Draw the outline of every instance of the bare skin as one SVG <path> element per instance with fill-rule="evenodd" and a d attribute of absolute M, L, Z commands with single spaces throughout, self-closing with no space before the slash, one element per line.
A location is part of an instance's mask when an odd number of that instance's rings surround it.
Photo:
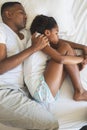
<path fill-rule="evenodd" d="M 46 81 L 53 95 L 53 96 L 57 96 L 56 95 L 62 84 L 65 77 L 65 72 L 69 74 L 70 77 L 73 84 L 74 90 L 75 91 L 74 94 L 73 99 L 77 101 L 81 101 L 82 100 L 87 101 L 87 91 L 83 88 L 80 78 L 79 69 L 77 65 L 75 64 L 70 65 L 70 64 L 65 65 L 61 64 L 58 63 L 53 60 L 50 60 L 50 62 L 48 64 L 44 74 L 45 78 Z M 67 47 L 66 43 L 64 47 L 60 46 L 58 49 L 58 53 L 59 52 L 63 55 L 65 55 L 67 51 L 67 55 L 74 55 L 74 53 L 72 49 L 69 45 Z"/>
<path fill-rule="evenodd" d="M 74 92 L 73 99 L 77 101 L 87 101 L 87 91 L 83 88 L 80 78 L 79 68 L 77 64 L 82 62 L 77 59 L 79 58 L 73 60 L 73 62 L 72 60 L 70 65 L 70 62 L 68 65 L 68 61 L 66 64 L 67 59 L 60 62 L 62 61 L 57 61 L 57 60 L 54 55 L 51 54 L 55 52 L 52 52 L 52 48 L 48 47 L 48 48 L 46 47 L 42 50 L 46 53 L 49 54 L 52 58 L 47 65 L 46 69 L 44 73 L 44 75 L 46 82 L 48 85 L 51 91 L 53 96 L 55 97 L 62 84 L 66 74 L 68 74 L 70 77 L 74 88 Z M 68 40 L 68 42 L 63 40 L 59 40 L 57 50 L 58 54 L 63 55 L 61 56 L 66 56 L 66 59 L 68 55 L 69 56 L 71 56 L 71 60 L 74 58 L 75 54 L 74 50 L 71 48 L 76 48 L 83 49 L 83 50 L 86 54 L 87 50 L 87 47 L 85 47 L 82 45 L 75 44 L 75 46 L 74 46 L 71 41 L 70 43 L 69 42 Z M 75 63 L 76 60 L 79 63 Z M 85 63 L 87 64 L 87 60 Z M 69 43 L 70 44 L 68 44 L 65 43 Z M 82 63 L 84 61 L 83 59 Z"/>
<path fill-rule="evenodd" d="M 33 53 L 37 51 L 42 49 L 49 43 L 47 38 L 45 37 L 47 36 L 41 35 L 36 38 L 35 34 L 36 35 L 35 33 L 32 37 L 32 46 L 21 52 L 17 54 L 10 57 L 7 57 L 7 49 L 5 44 L 1 43 L 0 44 L 0 74 L 2 74 L 14 68 L 20 64 L 29 56 Z M 14 7 L 8 8 L 5 10 L 4 11 L 2 15 L 2 19 L 4 23 L 8 25 L 18 36 L 21 40 L 24 38 L 23 34 L 21 33 L 20 32 L 21 29 L 25 28 L 26 22 L 27 19 L 26 14 L 22 5 L 18 4 L 15 4 Z"/>
<path fill-rule="evenodd" d="M 10 57 L 7 57 L 7 52 L 5 44 L 1 43 L 0 46 L 0 74 L 2 74 L 14 68 L 20 64 L 29 56 L 33 53 L 37 51 L 42 49 L 47 46 L 49 42 L 48 43 L 48 38 L 46 36 L 42 35 L 36 38 L 34 34 L 32 38 L 32 43 L 33 43 L 31 47 L 21 52 L 20 53 Z M 21 6 L 23 5 L 16 4 L 15 6 L 9 9 L 7 9 L 3 12 L 2 17 L 3 22 L 9 26 L 18 36 L 21 40 L 22 39 L 24 38 L 23 34 L 20 33 L 20 30 L 24 28 L 25 28 L 26 22 L 27 19 L 26 14 L 23 7 Z M 58 77 L 60 74 L 60 78 L 59 82 L 57 81 L 58 79 L 55 80 L 55 87 L 56 87 L 55 92 L 53 86 L 54 85 L 49 85 L 51 89 L 52 95 L 53 93 L 54 97 L 57 92 L 56 90 L 58 90 L 61 84 L 63 80 L 64 75 L 63 70 L 63 64 L 59 64 L 53 61 L 52 62 L 53 66 L 51 65 L 50 61 L 48 65 L 50 66 L 49 69 L 49 73 L 51 68 L 51 72 L 53 67 L 55 70 L 55 66 L 54 63 L 55 63 L 57 67 L 57 71 L 56 70 L 53 72 L 58 72 L 55 74 L 54 79 Z M 61 56 L 59 57 L 58 58 L 54 56 L 54 58 L 57 58 L 56 60 L 60 63 L 70 64 L 70 63 L 74 64 L 81 63 L 83 61 L 83 57 L 72 57 L 72 58 L 68 56 L 68 57 Z M 78 100 L 79 98 L 81 101 L 81 96 L 78 97 L 78 95 L 82 95 L 83 91 L 83 89 L 81 94 L 81 90 L 79 93 L 79 94 L 76 94 L 75 94 L 74 98 L 75 96 Z M 47 74 L 45 74 L 45 77 L 48 84 L 50 83 L 46 77 Z M 54 73 L 51 73 L 50 77 L 48 76 L 50 78 L 52 78 L 52 74 Z M 72 69 L 68 70 L 67 69 L 67 67 L 66 68 L 67 71 L 69 71 Z M 63 53 L 61 49 L 60 51 Z M 84 91 L 84 96 L 85 94 L 86 95 L 85 93 Z M 51 82 L 52 84 L 53 84 L 53 82 Z M 58 88 L 57 85 L 58 85 L 59 85 Z M 59 56 L 59 53 L 58 54 Z"/>

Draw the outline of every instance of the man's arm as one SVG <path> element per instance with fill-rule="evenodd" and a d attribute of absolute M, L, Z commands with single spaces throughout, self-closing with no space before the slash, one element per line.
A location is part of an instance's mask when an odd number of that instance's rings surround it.
<path fill-rule="evenodd" d="M 33 53 L 39 50 L 40 50 L 45 47 L 48 43 L 48 39 L 44 36 L 42 35 L 36 38 L 34 34 L 32 37 L 32 41 L 33 45 L 25 50 L 17 54 L 10 57 L 7 57 L 7 53 L 6 46 L 5 44 L 0 44 L 0 74 L 2 74 L 9 70 L 13 69 L 14 68 L 20 64 L 29 56 Z"/>

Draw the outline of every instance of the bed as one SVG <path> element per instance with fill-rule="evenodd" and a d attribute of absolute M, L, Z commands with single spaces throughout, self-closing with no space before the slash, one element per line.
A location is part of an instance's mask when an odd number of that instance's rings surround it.
<path fill-rule="evenodd" d="M 61 38 L 82 44 L 87 45 L 87 0 L 52 0 L 54 1 L 48 0 L 16 0 L 22 3 L 27 13 L 28 19 L 27 25 L 26 28 L 29 29 L 29 27 L 34 17 L 38 14 L 43 14 L 55 17 L 56 21 L 57 20 L 59 27 L 60 31 L 59 32 L 60 39 Z M 77 102 L 73 100 L 73 89 L 72 84 L 68 76 L 67 76 L 60 90 L 60 93 L 57 99 L 55 104 L 50 105 L 50 110 L 58 120 L 59 124 L 59 130 L 79 130 L 82 126 L 87 125 L 87 102 L 83 101 Z M 87 67 L 86 65 L 85 69 L 80 72 L 81 80 L 83 85 L 86 90 L 87 88 Z M 22 129 L 5 126 L 2 124 L 0 124 L 0 130 L 24 130 Z M 0 6 L 6 1 L 16 1 L 14 0 L 0 0 Z M 81 52 L 77 50 L 78 55 Z M 1 22 L 1 17 L 0 20 Z"/>

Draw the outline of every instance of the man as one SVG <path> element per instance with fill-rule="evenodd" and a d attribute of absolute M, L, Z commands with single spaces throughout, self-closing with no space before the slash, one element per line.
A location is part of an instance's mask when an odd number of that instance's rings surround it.
<path fill-rule="evenodd" d="M 32 46 L 26 49 L 25 48 L 29 38 L 29 36 L 25 30 L 21 31 L 25 28 L 26 24 L 27 17 L 23 7 L 19 2 L 7 2 L 1 6 L 1 14 L 3 22 L 4 23 L 0 23 L 0 122 L 11 125 L 17 127 L 24 128 L 32 130 L 32 129 L 43 130 L 49 130 L 58 129 L 58 122 L 49 112 L 42 108 L 39 104 L 34 101 L 33 101 L 27 97 L 23 90 L 24 85 L 23 78 L 23 61 L 33 53 L 44 48 L 48 43 L 48 39 L 43 35 L 39 36 L 36 39 L 35 34 L 32 37 Z"/>

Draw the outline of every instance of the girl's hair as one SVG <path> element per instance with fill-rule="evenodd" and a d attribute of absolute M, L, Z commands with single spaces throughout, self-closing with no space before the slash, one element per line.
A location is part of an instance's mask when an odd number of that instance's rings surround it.
<path fill-rule="evenodd" d="M 45 33 L 43 32 L 47 29 L 51 30 L 53 28 L 56 26 L 57 26 L 57 22 L 56 21 L 53 17 L 49 17 L 44 15 L 37 15 L 34 19 L 30 27 L 30 31 L 32 35 L 33 33 L 37 32 L 43 34 Z"/>

